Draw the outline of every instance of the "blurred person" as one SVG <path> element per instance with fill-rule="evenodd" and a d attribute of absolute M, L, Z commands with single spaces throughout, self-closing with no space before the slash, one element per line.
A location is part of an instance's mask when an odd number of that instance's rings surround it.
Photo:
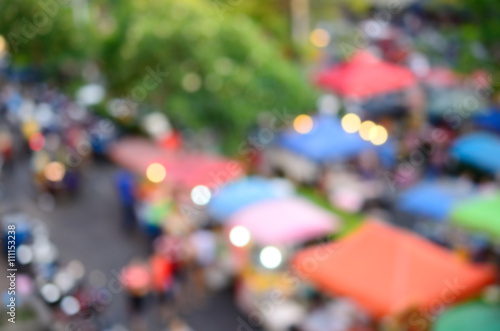
<path fill-rule="evenodd" d="M 175 305 L 173 305 L 174 293 L 173 264 L 170 258 L 166 255 L 156 251 L 150 258 L 149 260 L 151 272 L 151 287 L 152 291 L 159 303 L 161 317 L 166 321 L 175 311 Z"/>
<path fill-rule="evenodd" d="M 146 298 L 150 291 L 151 287 L 151 273 L 148 264 L 138 258 L 134 258 L 129 264 L 122 269 L 120 276 L 120 280 L 124 286 L 129 303 L 128 306 L 130 314 L 132 330 L 146 330 L 146 322 L 144 318 Z"/>
<path fill-rule="evenodd" d="M 188 324 L 178 317 L 173 319 L 172 320 L 169 324 L 169 331 L 194 331 Z"/>
<path fill-rule="evenodd" d="M 115 180 L 116 186 L 118 190 L 120 203 L 122 208 L 122 223 L 124 230 L 131 231 L 135 228 L 136 224 L 136 219 L 134 207 L 136 200 L 135 194 L 136 184 L 133 175 L 128 172 L 124 170 L 120 170 L 115 176 Z"/>
<path fill-rule="evenodd" d="M 215 263 L 217 252 L 216 253 L 217 243 L 216 235 L 212 231 L 204 229 L 198 229 L 191 233 L 188 238 L 189 240 L 190 250 L 193 255 L 192 267 L 191 268 L 190 283 L 193 285 L 190 288 L 193 296 L 199 299 L 203 299 L 206 293 L 205 274 L 206 269 L 210 267 Z"/>
<path fill-rule="evenodd" d="M 14 142 L 12 134 L 9 129 L 6 125 L 1 125 L 0 128 L 0 156 L 2 159 L 4 164 L 9 164 L 11 160 L 12 162 L 13 157 L 14 147 Z"/>

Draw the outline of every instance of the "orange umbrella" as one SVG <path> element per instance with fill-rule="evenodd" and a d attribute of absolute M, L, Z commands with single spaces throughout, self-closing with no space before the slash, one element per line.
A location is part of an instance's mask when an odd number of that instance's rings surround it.
<path fill-rule="evenodd" d="M 407 68 L 386 62 L 379 59 L 367 51 L 360 51 L 354 55 L 350 61 L 341 64 L 323 72 L 318 75 L 316 80 L 318 85 L 324 88 L 332 90 L 346 97 L 365 98 L 396 91 L 410 87 L 416 83 L 413 73 Z"/>
<path fill-rule="evenodd" d="M 430 311 L 474 295 L 487 285 L 495 282 L 496 277 L 494 269 L 487 266 L 474 266 L 460 260 L 446 250 L 411 233 L 377 222 L 372 221 L 366 223 L 354 233 L 336 243 L 306 249 L 298 253 L 293 263 L 296 270 L 304 277 L 326 292 L 350 297 L 374 317 L 394 316 L 415 307 Z"/>

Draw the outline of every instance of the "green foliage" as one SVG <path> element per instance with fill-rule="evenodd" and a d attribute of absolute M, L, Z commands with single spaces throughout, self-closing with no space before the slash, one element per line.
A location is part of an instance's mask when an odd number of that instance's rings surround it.
<path fill-rule="evenodd" d="M 165 112 L 175 125 L 195 129 L 210 127 L 218 134 L 226 150 L 233 151 L 239 145 L 260 111 L 285 108 L 291 113 L 300 113 L 313 109 L 315 94 L 307 78 L 288 60 L 283 56 L 283 48 L 250 18 L 240 12 L 238 3 L 244 8 L 244 1 L 232 1 L 232 8 L 226 3 L 208 0 L 156 1 L 125 0 L 118 3 L 113 1 L 89 2 L 88 21 L 75 22 L 73 9 L 60 5 L 41 32 L 20 47 L 13 55 L 16 64 L 42 64 L 48 73 L 54 74 L 72 68 L 79 76 L 83 64 L 87 61 L 95 61 L 104 73 L 110 97 L 127 96 L 142 105 Z M 38 0 L 22 0 L 5 6 L 0 13 L 0 33 L 8 37 L 7 30 L 20 31 L 22 27 L 21 17 L 30 17 L 43 10 Z M 157 69 L 168 74 L 153 88 L 148 88 L 146 94 L 137 93 L 144 85 L 144 78 Z M 54 2 L 67 0 L 43 0 Z"/>
<path fill-rule="evenodd" d="M 90 36 L 88 26 L 82 24 L 77 30 L 73 14 L 73 9 L 68 5 L 69 1 L 65 0 L 45 0 L 41 1 L 29 0 L 24 0 L 15 2 L 5 1 L 0 2 L 0 32 L 6 40 L 15 65 L 29 65 L 42 66 L 48 72 L 62 71 L 66 70 L 71 71 L 73 62 L 86 58 L 92 51 L 92 47 L 95 43 L 85 43 Z"/>
<path fill-rule="evenodd" d="M 445 10 L 459 13 L 462 18 L 462 22 L 458 27 L 454 27 L 451 34 L 459 39 L 462 44 L 462 50 L 460 54 L 459 70 L 466 72 L 470 72 L 477 69 L 485 69 L 493 75 L 493 78 L 496 82 L 500 73 L 498 66 L 500 59 L 500 20 L 498 20 L 500 13 L 500 8 L 496 0 L 440 0 L 433 3 L 429 3 L 430 9 L 437 10 Z M 478 42 L 487 49 L 488 55 L 485 59 L 480 59 L 473 55 L 471 49 Z"/>
<path fill-rule="evenodd" d="M 188 0 L 176 2 L 133 2 L 126 30 L 121 32 L 122 42 L 116 47 L 116 41 L 111 37 L 108 42 L 115 47 L 103 47 L 106 53 L 102 54 L 102 67 L 106 72 L 111 90 L 123 95 L 130 94 L 134 87 L 141 85 L 148 68 L 157 68 L 168 73 L 168 77 L 148 93 L 147 101 L 164 110 L 174 123 L 196 129 L 210 126 L 222 139 L 223 145 L 231 150 L 241 142 L 245 132 L 256 119 L 258 112 L 275 108 L 286 108 L 292 113 L 300 113 L 311 109 L 314 104 L 315 96 L 306 78 L 288 61 L 280 54 L 278 45 L 266 37 L 250 18 L 235 12 L 230 13 L 205 1 L 197 0 Z M 118 62 L 122 67 L 117 67 Z"/>

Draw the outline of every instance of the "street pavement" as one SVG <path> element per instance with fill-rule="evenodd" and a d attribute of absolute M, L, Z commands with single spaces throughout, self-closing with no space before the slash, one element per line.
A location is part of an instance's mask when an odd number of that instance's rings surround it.
<path fill-rule="evenodd" d="M 76 197 L 63 196 L 57 197 L 56 206 L 52 211 L 43 211 L 37 202 L 37 194 L 30 175 L 28 159 L 15 162 L 12 169 L 4 173 L 1 188 L 1 210 L 18 210 L 43 221 L 49 229 L 51 239 L 58 249 L 61 262 L 66 263 L 74 259 L 80 260 L 86 268 L 86 275 L 94 275 L 98 282 L 109 288 L 111 295 L 108 305 L 101 318 L 109 325 L 128 325 L 128 317 L 125 297 L 123 291 L 116 291 L 116 273 L 133 257 L 148 257 L 150 245 L 146 237 L 138 231 L 128 235 L 122 230 L 120 206 L 114 185 L 114 174 L 118 169 L 105 161 L 96 161 L 84 168 L 82 185 Z M 238 317 L 243 315 L 235 308 L 230 290 L 210 295 L 202 305 L 185 312 L 182 316 L 195 331 L 223 331 L 238 330 Z M 166 330 L 159 321 L 159 309 L 152 301 L 148 307 L 149 330 Z"/>

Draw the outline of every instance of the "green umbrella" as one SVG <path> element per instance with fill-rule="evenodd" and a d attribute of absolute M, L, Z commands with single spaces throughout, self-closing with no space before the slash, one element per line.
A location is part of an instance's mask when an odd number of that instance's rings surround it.
<path fill-rule="evenodd" d="M 462 227 L 486 233 L 496 238 L 500 239 L 500 194 L 490 197 L 477 198 L 465 202 L 456 207 L 452 213 L 452 221 L 453 223 Z"/>
<path fill-rule="evenodd" d="M 500 307 L 477 302 L 472 302 L 470 303 L 452 308 L 441 315 L 434 324 L 432 331 L 471 331 L 475 330 L 482 331 L 500 331 Z"/>

